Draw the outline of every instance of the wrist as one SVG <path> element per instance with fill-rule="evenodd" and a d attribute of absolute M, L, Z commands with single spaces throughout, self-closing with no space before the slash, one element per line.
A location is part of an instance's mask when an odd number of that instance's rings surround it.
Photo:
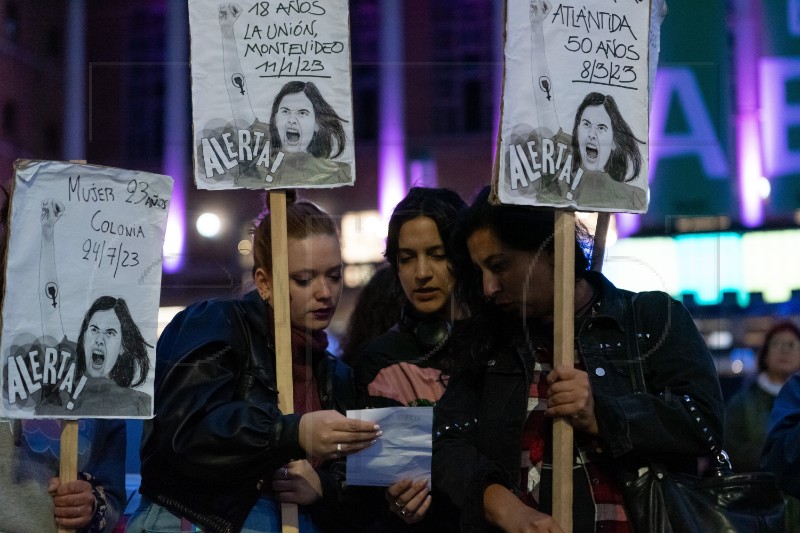
<path fill-rule="evenodd" d="M 93 506 L 91 521 L 84 528 L 80 528 L 82 533 L 98 533 L 104 530 L 106 526 L 106 520 L 107 502 L 105 498 L 105 489 L 94 477 L 89 474 L 84 472 L 79 472 L 79 478 L 90 483 L 92 487 L 92 494 L 95 500 Z"/>

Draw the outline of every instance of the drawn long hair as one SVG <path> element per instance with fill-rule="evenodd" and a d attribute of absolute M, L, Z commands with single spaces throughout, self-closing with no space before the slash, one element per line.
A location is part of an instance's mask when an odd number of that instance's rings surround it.
<path fill-rule="evenodd" d="M 86 368 L 84 348 L 84 338 L 90 322 L 95 313 L 99 311 L 114 310 L 120 323 L 122 339 L 121 346 L 121 351 L 114 366 L 108 376 L 122 387 L 137 387 L 146 380 L 150 366 L 147 348 L 153 346 L 146 342 L 138 327 L 134 322 L 124 299 L 110 296 L 101 296 L 95 300 L 85 315 L 77 342 L 77 363 L 78 375 L 85 375 Z M 135 383 L 133 381 L 138 372 L 138 378 Z"/>
<path fill-rule="evenodd" d="M 269 125 L 271 149 L 271 155 L 273 159 L 281 149 L 281 140 L 276 126 L 275 119 L 283 99 L 287 95 L 303 92 L 312 104 L 318 129 L 314 133 L 307 149 L 308 153 L 318 158 L 332 159 L 338 157 L 344 150 L 346 137 L 342 123 L 345 122 L 327 102 L 313 82 L 291 81 L 283 86 L 275 98 L 273 102 Z"/>
<path fill-rule="evenodd" d="M 615 180 L 621 182 L 630 182 L 638 176 L 641 170 L 642 160 L 638 145 L 645 143 L 636 137 L 621 114 L 613 96 L 595 92 L 587 94 L 577 110 L 572 133 L 573 163 L 573 174 L 580 168 L 582 161 L 579 146 L 578 128 L 584 111 L 589 106 L 602 106 L 610 117 L 613 134 L 614 147 L 604 170 Z M 632 164 L 632 171 L 628 177 L 628 161 Z"/>

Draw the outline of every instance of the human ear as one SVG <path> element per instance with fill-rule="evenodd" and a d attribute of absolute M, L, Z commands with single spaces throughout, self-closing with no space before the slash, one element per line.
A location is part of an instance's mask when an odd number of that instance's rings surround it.
<path fill-rule="evenodd" d="M 271 305 L 271 301 L 273 289 L 273 284 L 272 273 L 267 272 L 263 267 L 257 268 L 254 276 L 256 287 L 261 298 L 261 299 Z"/>

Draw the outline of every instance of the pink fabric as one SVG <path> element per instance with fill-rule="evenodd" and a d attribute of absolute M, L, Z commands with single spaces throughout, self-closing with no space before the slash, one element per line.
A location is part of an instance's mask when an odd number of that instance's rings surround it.
<path fill-rule="evenodd" d="M 402 404 L 406 405 L 415 400 L 424 399 L 434 402 L 438 401 L 446 390 L 439 380 L 441 371 L 434 368 L 425 368 L 405 362 L 401 362 L 382 369 L 368 386 L 368 393 L 373 396 L 380 396 L 396 400 Z"/>

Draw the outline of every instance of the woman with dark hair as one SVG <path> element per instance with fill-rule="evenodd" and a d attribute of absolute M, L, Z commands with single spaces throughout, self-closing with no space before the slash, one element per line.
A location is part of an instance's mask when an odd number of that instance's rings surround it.
<path fill-rule="evenodd" d="M 710 453 L 704 434 L 683 402 L 689 396 L 707 433 L 721 441 L 723 404 L 715 367 L 704 340 L 684 306 L 662 292 L 633 293 L 617 288 L 600 273 L 591 271 L 585 252 L 591 244 L 580 231 L 575 233 L 574 294 L 575 366 L 554 365 L 555 232 L 553 211 L 526 206 L 491 204 L 487 187 L 462 215 L 453 240 L 459 293 L 474 311 L 450 349 L 465 363 L 452 375 L 445 394 L 435 406 L 433 485 L 460 509 L 462 531 L 562 531 L 552 516 L 552 419 L 563 418 L 574 429 L 573 468 L 573 531 L 633 531 L 623 493 L 626 483 L 636 480 L 651 460 L 666 464 L 671 471 L 695 472 L 698 457 Z"/>
<path fill-rule="evenodd" d="M 91 306 L 84 317 L 77 343 L 77 365 L 78 375 L 88 374 L 92 377 L 108 377 L 121 387 L 137 387 L 146 380 L 150 365 L 147 348 L 153 348 L 144 339 L 138 327 L 134 322 L 124 299 L 110 296 L 100 296 Z M 105 329 L 97 324 L 101 321 L 95 315 L 104 311 L 113 311 L 120 326 Z M 108 339 L 119 349 L 111 350 L 106 348 L 109 344 Z M 108 336 L 107 341 L 102 338 Z M 113 327 L 117 324 L 112 322 Z"/>
<path fill-rule="evenodd" d="M 84 416 L 144 417 L 152 414 L 152 399 L 150 395 L 135 389 L 146 382 L 150 366 L 148 348 L 153 348 L 146 341 L 134 321 L 124 299 L 106 295 L 97 298 L 85 314 L 76 343 L 67 342 L 62 323 L 60 286 L 57 277 L 54 237 L 55 225 L 65 211 L 64 205 L 57 201 L 47 200 L 42 203 L 41 221 L 42 225 L 41 258 L 39 268 L 39 299 L 44 337 L 54 345 L 74 346 L 75 370 L 71 394 L 61 385 L 44 392 L 42 402 L 36 407 L 36 414 L 45 416 L 54 414 Z M 86 378 L 84 385 L 79 384 Z"/>
<path fill-rule="evenodd" d="M 313 82 L 292 81 L 285 84 L 274 99 L 270 120 L 270 137 L 272 156 L 275 157 L 280 150 L 289 153 L 306 151 L 315 157 L 328 159 L 338 157 L 343 152 L 346 138 L 342 124 L 343 120 L 323 97 Z M 295 116 L 308 119 L 310 127 L 297 131 L 293 131 L 293 124 L 297 123 Z M 295 94 L 294 107 L 287 102 Z"/>
<path fill-rule="evenodd" d="M 728 453 L 734 470 L 743 472 L 760 470 L 759 461 L 766 438 L 770 414 L 780 390 L 792 375 L 800 370 L 800 330 L 793 322 L 781 321 L 772 326 L 767 333 L 758 354 L 758 374 L 755 380 L 747 385 L 731 398 L 727 406 L 725 416 L 725 449 Z"/>
<path fill-rule="evenodd" d="M 554 87 L 547 62 L 543 23 L 553 8 L 551 0 L 530 0 L 532 82 L 539 128 L 529 134 L 530 139 L 520 138 L 518 142 L 532 140 L 542 162 L 546 159 L 542 140 L 546 140 L 556 147 L 558 161 L 562 161 L 564 166 L 571 160 L 570 172 L 566 173 L 557 168 L 542 176 L 536 198 L 539 205 L 575 205 L 587 209 L 644 211 L 647 205 L 646 190 L 637 184 L 647 176 L 641 177 L 642 158 L 639 145 L 646 144 L 635 136 L 612 96 L 594 92 L 588 93 L 578 106 L 570 134 L 561 127 L 556 110 L 558 87 Z M 531 162 L 532 168 L 539 166 L 535 159 Z M 571 175 L 565 180 L 565 174 Z"/>
<path fill-rule="evenodd" d="M 313 82 L 296 80 L 285 83 L 273 100 L 267 132 L 268 136 L 264 141 L 270 143 L 270 165 L 259 168 L 257 181 L 251 184 L 263 187 L 265 178 L 275 188 L 281 184 L 306 186 L 311 185 L 349 183 L 353 180 L 350 164 L 332 160 L 344 153 L 346 142 L 346 136 L 343 125 L 344 120 L 323 97 L 319 89 Z M 253 109 L 238 53 L 233 27 L 235 22 L 243 10 L 237 3 L 222 3 L 219 7 L 219 22 L 221 27 L 225 80 L 237 129 L 247 129 L 251 131 L 250 139 L 261 139 L 264 135 L 264 126 Z M 248 186 L 250 180 L 240 181 L 241 177 L 248 175 L 251 167 L 259 167 L 255 163 L 258 158 L 254 157 L 250 165 L 244 168 L 236 184 Z M 256 140 L 251 153 L 261 152 Z M 273 171 L 272 166 L 276 163 L 278 168 Z M 282 152 L 283 158 L 277 159 Z"/>
<path fill-rule="evenodd" d="M 209 532 L 281 532 L 280 502 L 298 504 L 300 531 L 352 531 L 349 521 L 360 518 L 356 513 L 343 513 L 339 506 L 348 503 L 344 480 L 344 457 L 370 446 L 382 434 L 373 423 L 346 418 L 342 413 L 357 406 L 351 370 L 327 352 L 326 329 L 335 314 L 342 288 L 342 263 L 337 226 L 330 216 L 308 201 L 288 202 L 286 210 L 289 299 L 294 415 L 279 411 L 276 378 L 273 306 L 275 300 L 270 213 L 263 214 L 253 231 L 254 289 L 238 299 L 216 299 L 195 303 L 176 315 L 159 338 L 156 374 L 156 418 L 146 423 L 141 450 L 142 474 L 142 504 L 126 527 L 129 532 L 180 530 L 182 522 L 190 522 Z"/>
<path fill-rule="evenodd" d="M 573 161 L 573 172 L 582 167 L 586 170 L 607 172 L 617 182 L 629 182 L 638 177 L 641 168 L 642 160 L 638 144 L 645 144 L 635 137 L 626 121 L 622 116 L 613 97 L 595 92 L 588 93 L 577 109 L 572 133 Z"/>
<path fill-rule="evenodd" d="M 447 189 L 414 187 L 396 206 L 389 222 L 385 256 L 402 290 L 402 308 L 399 322 L 364 347 L 354 367 L 359 388 L 366 394 L 368 407 L 431 405 L 438 401 L 443 393 L 453 361 L 448 345 L 454 321 L 464 318 L 464 309 L 453 297 L 454 280 L 450 249 L 450 239 L 456 218 L 466 205 L 457 193 Z M 429 479 L 413 480 L 407 479 L 388 487 L 385 498 L 390 502 L 389 511 L 394 515 L 389 524 L 400 518 L 408 525 L 423 521 L 432 499 L 428 492 Z M 441 531 L 448 525 L 455 526 L 454 518 L 438 511 L 423 522 L 434 531 Z"/>
<path fill-rule="evenodd" d="M 134 389 L 146 381 L 150 365 L 148 351 L 152 346 L 145 341 L 138 327 L 133 320 L 124 299 L 103 295 L 96 300 L 85 315 L 77 342 L 76 373 L 76 384 L 83 375 L 88 379 L 71 412 L 77 415 L 106 416 L 146 416 L 151 414 L 151 395 Z"/>
<path fill-rule="evenodd" d="M 375 271 L 367 283 L 361 289 L 348 321 L 347 327 L 342 339 L 342 360 L 349 365 L 354 367 L 359 359 L 366 343 L 381 335 L 394 325 L 400 318 L 401 308 L 396 280 L 396 274 L 390 266 L 384 265 Z"/>

